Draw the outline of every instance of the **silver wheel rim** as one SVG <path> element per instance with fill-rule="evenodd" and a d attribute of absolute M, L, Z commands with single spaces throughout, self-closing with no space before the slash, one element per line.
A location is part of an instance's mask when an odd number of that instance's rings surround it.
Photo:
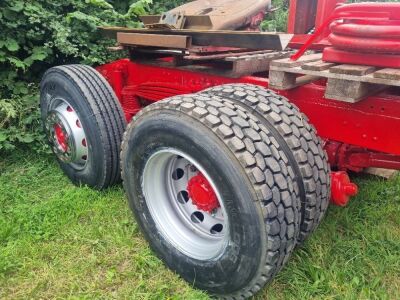
<path fill-rule="evenodd" d="M 51 101 L 48 112 L 45 124 L 47 135 L 51 146 L 54 152 L 60 160 L 71 165 L 74 169 L 83 169 L 86 165 L 89 158 L 88 144 L 85 132 L 82 126 L 82 124 L 74 108 L 65 100 L 60 98 L 56 98 Z"/>
<path fill-rule="evenodd" d="M 227 217 L 221 197 L 215 184 L 205 170 L 191 157 L 174 149 L 164 149 L 153 154 L 146 163 L 143 175 L 142 184 L 145 200 L 151 215 L 160 233 L 179 251 L 190 257 L 201 260 L 210 260 L 219 256 L 227 244 L 229 231 Z M 210 213 L 199 209 L 192 201 L 188 195 L 187 186 L 190 179 L 198 174 L 201 172 L 211 185 L 218 200 L 220 206 Z"/>

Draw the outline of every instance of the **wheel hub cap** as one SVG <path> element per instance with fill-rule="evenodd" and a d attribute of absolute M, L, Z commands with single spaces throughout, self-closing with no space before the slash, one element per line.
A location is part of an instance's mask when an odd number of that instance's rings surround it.
<path fill-rule="evenodd" d="M 88 157 L 88 148 L 86 136 L 80 120 L 74 109 L 65 100 L 59 99 L 55 99 L 52 104 L 49 110 L 48 116 L 46 120 L 46 129 L 49 140 L 54 152 L 60 160 L 66 163 L 70 163 L 75 169 L 83 168 L 86 164 Z"/>
<path fill-rule="evenodd" d="M 63 129 L 60 124 L 56 124 L 53 126 L 57 141 L 60 146 L 64 152 L 67 152 L 68 148 L 68 136 L 65 134 Z"/>
<path fill-rule="evenodd" d="M 210 213 L 219 207 L 219 203 L 216 195 L 211 185 L 201 172 L 199 174 L 191 178 L 188 184 L 187 191 L 188 189 L 189 196 L 192 200 L 193 204 L 199 209 Z"/>

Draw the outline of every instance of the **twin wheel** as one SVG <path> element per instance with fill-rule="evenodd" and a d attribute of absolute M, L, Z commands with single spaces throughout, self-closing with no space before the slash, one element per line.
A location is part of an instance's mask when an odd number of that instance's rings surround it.
<path fill-rule="evenodd" d="M 326 155 L 313 128 L 295 106 L 286 99 L 258 86 L 242 84 L 232 84 L 216 87 L 197 94 L 172 97 L 146 107 L 126 126 L 122 110 L 108 83 L 94 70 L 86 66 L 75 65 L 53 68 L 47 72 L 42 82 L 41 106 L 43 119 L 50 142 L 61 166 L 73 182 L 87 184 L 100 190 L 118 182 L 120 174 L 133 213 L 152 249 L 168 266 L 197 287 L 223 298 L 246 298 L 256 293 L 273 278 L 285 264 L 296 245 L 304 241 L 318 226 L 328 207 L 330 190 L 329 168 Z"/>

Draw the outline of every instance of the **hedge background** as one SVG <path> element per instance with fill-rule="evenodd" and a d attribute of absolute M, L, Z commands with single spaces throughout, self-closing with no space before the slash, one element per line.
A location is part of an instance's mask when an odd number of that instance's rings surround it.
<path fill-rule="evenodd" d="M 44 71 L 53 66 L 62 64 L 79 63 L 89 64 L 94 66 L 105 63 L 117 58 L 115 53 L 111 53 L 106 50 L 107 46 L 115 44 L 115 41 L 102 38 L 97 31 L 96 26 L 116 25 L 134 27 L 141 26 L 138 20 L 138 15 L 149 13 L 157 13 L 168 10 L 187 1 L 181 0 L 163 1 L 141 0 L 32 0 L 1 0 L 0 5 L 0 152 L 11 151 L 17 147 L 21 148 L 25 147 L 38 152 L 44 152 L 48 151 L 41 128 L 38 105 L 38 84 Z M 262 26 L 267 29 L 275 28 L 279 30 L 285 30 L 287 5 L 288 0 L 273 0 L 274 5 L 282 8 L 265 22 Z"/>

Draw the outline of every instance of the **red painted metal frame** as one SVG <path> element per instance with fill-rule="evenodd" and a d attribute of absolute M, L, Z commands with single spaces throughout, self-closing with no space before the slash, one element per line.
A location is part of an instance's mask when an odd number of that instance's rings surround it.
<path fill-rule="evenodd" d="M 288 20 L 288 33 L 299 34 L 305 34 L 309 32 L 315 25 L 316 16 L 317 12 L 317 7 L 318 1 L 300 0 L 290 0 L 290 6 Z"/>
<path fill-rule="evenodd" d="M 310 32 L 313 28 L 317 28 L 321 26 L 331 15 L 337 6 L 341 4 L 346 2 L 346 0 L 318 0 L 314 1 L 306 0 L 290 0 L 289 12 L 288 17 L 288 33 L 292 33 L 298 35 L 306 34 Z M 330 31 L 326 31 L 321 35 L 320 40 L 328 36 L 329 32 Z"/>
<path fill-rule="evenodd" d="M 289 44 L 289 48 L 297 49 L 301 48 L 310 38 L 310 34 L 308 34 L 312 29 L 316 29 L 322 26 L 326 20 L 328 20 L 337 6 L 347 1 L 345 0 L 316 0 L 312 1 L 308 0 L 290 0 L 288 19 L 288 25 L 287 32 L 295 34 Z M 328 29 L 325 29 L 318 38 L 310 45 L 308 49 L 313 50 L 322 50 L 326 47 L 331 45 L 326 38 L 330 33 Z"/>
<path fill-rule="evenodd" d="M 388 93 L 383 93 L 363 100 L 354 104 L 331 100 L 324 98 L 326 86 L 326 80 L 321 80 L 287 91 L 277 91 L 296 105 L 310 120 L 324 140 L 324 147 L 328 154 L 330 165 L 340 171 L 331 173 L 332 179 L 332 202 L 337 205 L 344 206 L 357 191 L 357 186 L 351 183 L 346 171 L 360 171 L 367 167 L 377 167 L 393 169 L 400 169 L 400 88 L 394 88 Z M 231 83 L 248 83 L 262 86 L 267 88 L 269 84 L 268 78 L 251 76 L 234 79 L 210 74 L 178 69 L 164 66 L 168 59 L 160 60 L 158 64 L 147 65 L 125 59 L 98 67 L 98 71 L 110 82 L 121 104 L 128 121 L 146 105 L 176 95 L 194 93 L 213 86 Z M 346 0 L 291 0 L 291 7 L 289 15 L 289 33 L 301 33 L 294 36 L 290 46 L 296 48 L 324 50 L 330 43 L 326 38 L 330 32 L 323 27 L 331 21 L 336 6 Z M 305 34 L 312 28 L 313 22 L 318 29 L 315 40 L 309 40 L 310 36 Z M 198 197 L 200 205 L 203 201 L 204 191 L 200 189 L 193 197 Z M 211 205 L 205 209 L 211 209 L 215 205 Z M 302 55 L 300 50 L 297 55 Z"/>
<path fill-rule="evenodd" d="M 328 153 L 332 166 L 342 170 L 348 170 L 359 171 L 366 167 L 380 167 L 400 169 L 400 130 L 390 130 L 400 128 L 400 90 L 394 88 L 391 94 L 386 93 L 370 97 L 354 104 L 324 99 L 325 82 L 322 80 L 317 82 L 305 85 L 292 90 L 279 92 L 299 107 L 317 129 L 320 136 L 326 140 L 325 148 Z M 128 121 L 144 106 L 171 96 L 197 92 L 212 86 L 235 82 L 256 84 L 268 88 L 268 78 L 249 76 L 236 79 L 202 73 L 152 65 L 136 63 L 126 59 L 102 66 L 97 68 L 111 84 L 117 95 L 125 112 Z"/>

